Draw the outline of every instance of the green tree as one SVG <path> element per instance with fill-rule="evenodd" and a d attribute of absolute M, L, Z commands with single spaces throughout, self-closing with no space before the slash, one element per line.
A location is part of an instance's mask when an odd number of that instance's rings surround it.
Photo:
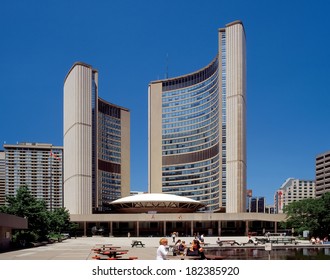
<path fill-rule="evenodd" d="M 44 201 L 37 199 L 32 195 L 27 186 L 21 186 L 17 191 L 16 196 L 6 196 L 7 205 L 0 207 L 0 212 L 6 213 L 22 217 L 28 218 L 28 230 L 20 231 L 21 235 L 29 236 L 28 241 L 44 240 L 48 233 L 50 222 L 49 215 Z"/>
<path fill-rule="evenodd" d="M 327 236 L 330 232 L 330 193 L 325 193 L 321 198 L 313 199 L 306 199 L 298 201 L 293 202 L 288 205 L 284 207 L 284 213 L 286 213 L 288 217 L 286 221 L 282 223 L 282 226 L 288 228 L 294 228 L 298 234 L 302 234 L 305 229 L 309 231 L 311 235 L 320 236 Z"/>
<path fill-rule="evenodd" d="M 70 222 L 70 216 L 69 211 L 64 208 L 59 208 L 57 209 L 56 209 L 52 212 L 49 213 L 50 217 L 50 232 L 52 233 L 59 234 L 62 232 L 69 231 L 71 227 Z"/>
<path fill-rule="evenodd" d="M 330 233 L 330 192 L 329 192 L 325 194 L 320 198 L 320 208 L 321 208 L 319 213 L 320 227 L 320 231 L 321 235 L 326 235 L 327 237 Z"/>
<path fill-rule="evenodd" d="M 52 211 L 48 211 L 44 200 L 36 199 L 31 193 L 27 186 L 22 186 L 17 191 L 16 196 L 6 196 L 7 205 L 0 207 L 0 212 L 6 213 L 27 218 L 28 220 L 28 230 L 20 230 L 13 236 L 17 241 L 24 240 L 29 242 L 47 240 L 50 235 L 55 236 L 59 238 L 61 232 L 69 232 L 72 230 L 76 231 L 77 225 L 70 222 L 70 216 L 69 211 L 64 208 L 59 208 Z"/>

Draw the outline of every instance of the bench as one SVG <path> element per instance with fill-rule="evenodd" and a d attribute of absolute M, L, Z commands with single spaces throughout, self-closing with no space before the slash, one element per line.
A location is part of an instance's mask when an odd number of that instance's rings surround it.
<path fill-rule="evenodd" d="M 217 243 L 219 246 L 223 246 L 224 244 L 228 244 L 232 246 L 235 245 L 240 245 L 240 243 L 239 243 L 235 240 L 223 240 L 221 241 L 217 241 Z"/>
<path fill-rule="evenodd" d="M 205 258 L 208 260 L 222 260 L 226 258 L 225 256 L 217 255 L 209 254 L 205 254 Z"/>
<path fill-rule="evenodd" d="M 133 247 L 138 247 L 139 246 L 143 247 L 146 245 L 141 242 L 143 241 L 133 240 L 131 245 L 133 249 Z"/>
<path fill-rule="evenodd" d="M 250 238 L 247 242 L 241 243 L 242 246 L 249 245 L 256 245 L 254 246 L 258 245 L 258 241 L 254 241 L 251 239 Z"/>
<path fill-rule="evenodd" d="M 265 237 L 259 237 L 261 238 L 257 237 L 256 236 L 255 241 L 259 243 L 264 244 L 269 242 L 269 238 Z"/>
<path fill-rule="evenodd" d="M 278 243 L 283 243 L 285 245 L 290 243 L 291 244 L 295 243 L 293 244 L 297 245 L 299 242 L 294 239 L 296 238 L 290 237 L 280 237 L 276 238 L 270 238 L 270 242 L 273 243 L 280 244 Z"/>

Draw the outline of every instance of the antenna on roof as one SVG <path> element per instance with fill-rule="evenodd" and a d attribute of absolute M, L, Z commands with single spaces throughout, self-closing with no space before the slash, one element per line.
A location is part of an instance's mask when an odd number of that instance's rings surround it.
<path fill-rule="evenodd" d="M 166 69 L 165 78 L 168 79 L 168 52 L 166 55 Z"/>

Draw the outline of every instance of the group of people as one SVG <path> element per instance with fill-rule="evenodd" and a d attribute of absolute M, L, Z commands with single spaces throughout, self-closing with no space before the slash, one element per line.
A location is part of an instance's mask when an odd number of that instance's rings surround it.
<path fill-rule="evenodd" d="M 187 255 L 188 256 L 193 256 L 200 257 L 200 259 L 205 259 L 205 256 L 204 251 L 198 239 L 193 239 L 191 243 L 191 246 L 187 247 L 185 243 L 185 241 L 181 241 L 180 238 L 175 244 L 173 250 L 173 254 L 182 253 Z M 157 255 L 156 259 L 159 260 L 165 260 L 167 259 L 167 255 L 169 251 L 168 248 L 168 239 L 166 238 L 161 238 L 159 242 L 159 246 L 157 250 Z"/>
<path fill-rule="evenodd" d="M 326 237 L 322 240 L 318 237 L 315 238 L 314 235 L 312 238 L 311 236 L 310 243 L 313 244 L 322 244 L 326 242 L 328 242 L 328 238 Z"/>
<path fill-rule="evenodd" d="M 173 248 L 173 255 L 181 254 L 185 254 L 183 253 L 185 252 L 187 248 L 186 244 L 184 240 L 178 239 L 175 244 Z"/>

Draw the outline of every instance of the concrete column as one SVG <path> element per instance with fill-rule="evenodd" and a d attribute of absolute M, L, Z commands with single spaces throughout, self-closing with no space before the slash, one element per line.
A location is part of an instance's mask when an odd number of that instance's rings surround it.
<path fill-rule="evenodd" d="M 136 229 L 137 233 L 137 237 L 139 237 L 139 221 L 137 221 L 137 225 Z"/>
<path fill-rule="evenodd" d="M 218 221 L 218 236 L 221 236 L 221 221 Z"/>
<path fill-rule="evenodd" d="M 166 236 L 166 221 L 163 221 L 163 235 Z"/>
<path fill-rule="evenodd" d="M 193 221 L 191 221 L 191 236 L 194 236 L 194 232 Z"/>
<path fill-rule="evenodd" d="M 249 228 L 249 221 L 247 221 L 249 220 L 245 221 L 245 235 L 248 236 Z"/>
<path fill-rule="evenodd" d="M 275 220 L 274 225 L 274 232 L 277 233 L 277 222 Z"/>
<path fill-rule="evenodd" d="M 113 236 L 113 223 L 111 220 L 109 223 L 109 236 Z"/>
<path fill-rule="evenodd" d="M 84 235 L 86 238 L 87 234 L 87 228 L 85 227 L 87 227 L 86 223 L 87 224 L 85 220 L 84 222 Z"/>

